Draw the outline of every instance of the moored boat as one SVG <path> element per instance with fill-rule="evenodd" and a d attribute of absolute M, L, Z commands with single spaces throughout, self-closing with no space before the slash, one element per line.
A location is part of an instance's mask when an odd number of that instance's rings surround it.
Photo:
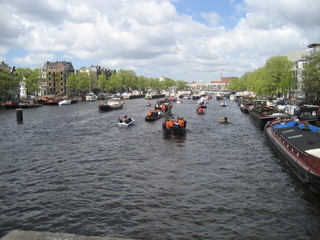
<path fill-rule="evenodd" d="M 249 114 L 249 112 L 253 106 L 253 102 L 248 101 L 244 101 L 240 103 L 240 109 L 243 113 L 248 114 Z"/>
<path fill-rule="evenodd" d="M 101 102 L 98 107 L 100 111 L 110 111 L 120 109 L 124 108 L 123 107 L 123 103 L 121 99 L 119 98 L 112 98 L 108 100 L 105 103 Z"/>
<path fill-rule="evenodd" d="M 57 103 L 61 106 L 62 105 L 69 105 L 73 102 L 69 99 L 64 99 L 60 101 Z"/>
<path fill-rule="evenodd" d="M 86 101 L 95 101 L 97 98 L 97 96 L 93 93 L 88 93 L 85 95 Z"/>
<path fill-rule="evenodd" d="M 282 118 L 271 121 L 266 124 L 264 131 L 267 138 L 275 149 L 280 153 L 288 165 L 301 181 L 307 185 L 313 192 L 320 194 L 320 137 L 318 133 L 320 128 L 311 125 L 307 126 L 290 118 Z"/>
<path fill-rule="evenodd" d="M 20 105 L 20 101 L 18 100 L 9 100 L 11 101 L 6 101 L 5 104 L 5 106 L 7 109 L 20 108 L 19 103 Z"/>
<path fill-rule="evenodd" d="M 144 95 L 144 96 L 146 100 L 153 99 L 164 98 L 165 96 L 165 94 L 155 93 L 148 93 Z"/>
<path fill-rule="evenodd" d="M 45 102 L 43 102 L 43 105 L 59 105 L 59 101 L 60 103 L 61 99 L 49 99 Z"/>
<path fill-rule="evenodd" d="M 264 100 L 258 100 L 254 101 L 254 107 L 250 110 L 249 115 L 255 125 L 261 130 L 263 130 L 266 123 L 279 117 L 279 115 L 278 114 L 274 114 L 273 109 L 272 107 L 266 105 L 266 101 Z"/>

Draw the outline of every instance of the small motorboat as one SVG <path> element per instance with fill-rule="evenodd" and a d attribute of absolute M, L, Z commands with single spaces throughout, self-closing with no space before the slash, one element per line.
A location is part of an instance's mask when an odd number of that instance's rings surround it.
<path fill-rule="evenodd" d="M 224 102 L 219 105 L 222 107 L 226 107 L 227 105 L 228 104 Z"/>
<path fill-rule="evenodd" d="M 151 112 L 150 110 L 145 118 L 145 121 L 153 121 L 158 119 L 162 117 L 161 111 L 159 110 L 151 110 Z"/>
<path fill-rule="evenodd" d="M 198 114 L 205 114 L 206 110 L 205 108 L 199 107 L 198 107 L 196 111 Z"/>
<path fill-rule="evenodd" d="M 60 106 L 63 105 L 67 105 L 71 104 L 71 100 L 69 99 L 65 99 L 63 100 L 58 103 Z"/>
<path fill-rule="evenodd" d="M 223 124 L 227 124 L 231 123 L 230 119 L 229 121 L 227 117 L 221 117 L 219 120 L 220 123 Z"/>
<path fill-rule="evenodd" d="M 134 123 L 134 119 L 128 115 L 127 114 L 123 117 L 125 118 L 119 118 L 118 125 L 120 127 L 128 127 L 133 125 Z"/>

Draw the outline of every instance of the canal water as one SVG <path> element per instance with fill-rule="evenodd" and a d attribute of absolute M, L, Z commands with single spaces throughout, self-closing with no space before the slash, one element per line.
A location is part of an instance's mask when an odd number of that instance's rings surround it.
<path fill-rule="evenodd" d="M 205 115 L 197 115 L 196 110 L 197 103 L 193 100 L 186 100 L 181 104 L 174 103 L 172 111 L 175 117 L 183 117 L 188 121 L 187 134 L 181 137 L 165 137 L 161 129 L 162 119 L 152 122 L 145 122 L 144 118 L 151 107 L 147 107 L 144 99 L 126 100 L 123 110 L 102 113 L 98 111 L 98 102 L 82 102 L 66 106 L 44 106 L 39 108 L 23 110 L 24 123 L 17 124 L 15 110 L 0 109 L 0 238 L 14 229 L 68 233 L 83 235 L 146 239 L 320 239 L 320 203 L 319 198 L 302 185 L 283 163 L 277 153 L 270 148 L 262 132 L 251 123 L 249 117 L 241 112 L 235 102 L 226 101 L 228 106 L 224 108 L 220 107 L 221 101 L 211 100 Z M 117 119 L 127 113 L 135 119 L 136 124 L 129 128 L 120 128 L 116 126 Z M 219 124 L 218 119 L 225 116 L 232 120 L 232 124 Z M 151 100 L 153 106 L 156 100 Z"/>

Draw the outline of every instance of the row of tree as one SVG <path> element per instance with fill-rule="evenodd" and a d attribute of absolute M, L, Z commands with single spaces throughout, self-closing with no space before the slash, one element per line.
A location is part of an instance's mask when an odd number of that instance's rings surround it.
<path fill-rule="evenodd" d="M 286 95 L 290 89 L 296 88 L 292 76 L 293 63 L 284 56 L 275 56 L 277 57 L 272 57 L 267 60 L 265 66 L 262 67 L 252 72 L 247 72 L 241 77 L 234 80 L 229 84 L 228 88 L 237 91 L 246 91 L 246 90 L 255 92 L 256 95 L 266 97 L 270 97 L 276 95 Z"/>
<path fill-rule="evenodd" d="M 20 88 L 20 83 L 21 85 L 22 81 L 26 88 L 27 92 L 34 93 L 39 91 L 40 87 L 40 82 L 44 80 L 42 79 L 41 78 L 41 72 L 39 68 L 31 70 L 30 68 L 17 68 L 14 72 L 6 71 L 7 70 L 0 71 L 0 98 L 2 99 L 6 99 L 16 97 L 19 92 Z"/>
<path fill-rule="evenodd" d="M 137 76 L 134 71 L 122 69 L 108 77 L 105 73 L 103 73 L 97 76 L 95 80 L 90 73 L 83 72 L 73 73 L 68 76 L 67 81 L 67 94 L 76 94 L 81 93 L 83 94 L 93 90 L 97 93 L 102 92 L 107 92 L 111 93 L 120 92 L 128 92 L 137 90 L 146 92 L 149 89 L 164 90 L 172 86 L 176 86 L 180 89 L 185 89 L 187 82 L 179 80 L 175 81 L 169 78 L 164 78 L 163 82 L 156 78 L 149 78 L 142 76 Z M 39 92 L 41 83 L 45 83 L 47 79 L 42 78 L 41 69 L 18 68 L 12 73 L 5 71 L 0 71 L 0 95 L 2 99 L 12 98 L 18 94 L 21 82 L 23 82 L 28 94 L 35 95 Z"/>
<path fill-rule="evenodd" d="M 103 73 L 98 76 L 96 87 L 98 92 L 112 92 L 110 93 L 119 92 L 128 92 L 136 90 L 143 91 L 145 92 L 149 89 L 165 90 L 172 86 L 176 86 L 180 89 L 185 89 L 187 82 L 179 80 L 175 81 L 169 78 L 164 78 L 164 81 L 161 81 L 157 78 L 149 78 L 142 76 L 136 76 L 135 72 L 131 70 L 126 70 L 122 69 L 108 77 Z M 72 74 L 68 77 L 67 82 L 67 86 L 70 91 L 76 92 L 80 92 L 92 90 L 90 86 L 91 81 L 88 74 L 84 73 Z"/>
<path fill-rule="evenodd" d="M 307 56 L 305 60 L 306 64 L 301 72 L 302 82 L 298 83 L 297 74 L 293 74 L 294 68 L 293 70 L 294 63 L 289 60 L 286 56 L 275 56 L 268 59 L 263 67 L 259 68 L 252 72 L 247 72 L 242 76 L 233 80 L 228 86 L 228 89 L 236 91 L 253 91 L 257 96 L 264 97 L 282 96 L 287 97 L 291 96 L 298 90 L 298 84 L 302 84 L 301 88 L 305 95 L 307 103 L 320 104 L 320 52 Z"/>

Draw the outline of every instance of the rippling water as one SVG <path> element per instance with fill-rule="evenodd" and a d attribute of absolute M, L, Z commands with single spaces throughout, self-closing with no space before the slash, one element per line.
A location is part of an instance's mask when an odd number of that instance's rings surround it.
<path fill-rule="evenodd" d="M 123 109 L 111 112 L 99 113 L 98 102 L 82 102 L 67 106 L 44 106 L 40 108 L 24 110 L 24 121 L 21 125 L 16 122 L 15 110 L 0 109 L 0 237 L 15 229 L 69 233 L 85 235 L 150 239 L 320 239 L 320 209 L 319 198 L 304 187 L 282 162 L 278 155 L 268 146 L 263 133 L 252 125 L 247 115 L 240 112 L 236 103 L 227 101 L 228 105 L 225 109 L 220 107 L 220 102 L 212 99 L 205 115 L 196 115 L 196 101 L 187 100 L 180 104 L 174 104 L 173 109 L 174 116 L 183 116 L 188 120 L 187 134 L 182 137 L 166 137 L 162 134 L 161 127 L 162 119 L 155 122 L 145 122 L 144 118 L 151 107 L 146 107 L 144 99 L 127 100 Z M 133 115 L 137 125 L 128 128 L 120 128 L 116 126 L 117 119 L 126 113 Z M 234 123 L 227 125 L 219 124 L 218 119 L 226 115 Z"/>

